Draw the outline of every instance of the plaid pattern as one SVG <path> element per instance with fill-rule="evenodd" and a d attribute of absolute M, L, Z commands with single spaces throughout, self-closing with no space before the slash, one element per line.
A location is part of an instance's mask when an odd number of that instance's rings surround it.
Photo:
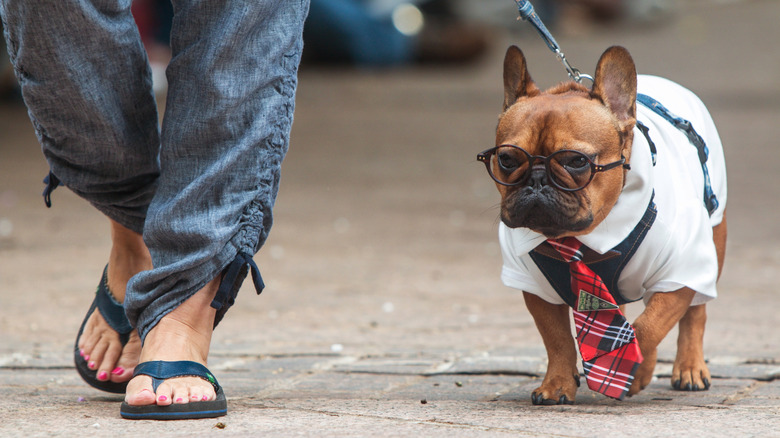
<path fill-rule="evenodd" d="M 643 359 L 636 340 L 634 330 L 617 307 L 614 299 L 599 276 L 592 271 L 582 260 L 582 254 L 579 250 L 582 244 L 574 237 L 547 240 L 570 265 L 572 292 L 579 298 L 589 297 L 590 307 L 599 310 L 578 311 L 579 305 L 573 311 L 580 353 L 583 360 L 583 368 L 589 388 L 610 397 L 622 400 L 633 382 L 633 376 Z"/>

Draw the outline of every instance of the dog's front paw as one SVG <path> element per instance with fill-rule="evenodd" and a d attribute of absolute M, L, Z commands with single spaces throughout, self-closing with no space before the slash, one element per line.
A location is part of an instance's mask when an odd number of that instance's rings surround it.
<path fill-rule="evenodd" d="M 628 396 L 632 396 L 637 394 L 648 386 L 652 380 L 657 358 L 657 349 L 648 350 L 642 349 L 643 360 L 638 369 L 634 377 L 633 383 L 629 389 Z"/>
<path fill-rule="evenodd" d="M 674 363 L 671 382 L 674 389 L 684 391 L 701 391 L 710 389 L 711 376 L 703 357 L 678 352 L 678 355 Z"/>
<path fill-rule="evenodd" d="M 574 375 L 573 378 L 568 376 L 554 377 L 545 377 L 543 384 L 532 392 L 531 398 L 533 405 L 551 405 L 574 404 L 577 389 L 580 385 L 580 380 L 579 375 Z"/>

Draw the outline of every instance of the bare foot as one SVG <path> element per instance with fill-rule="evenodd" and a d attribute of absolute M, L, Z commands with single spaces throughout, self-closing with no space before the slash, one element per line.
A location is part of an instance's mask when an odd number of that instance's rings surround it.
<path fill-rule="evenodd" d="M 78 341 L 81 356 L 86 360 L 89 368 L 96 371 L 97 379 L 101 381 L 125 382 L 131 379 L 134 367 L 138 364 L 141 351 L 140 339 L 134 330 L 130 335 L 129 340 L 123 349 L 118 333 L 108 325 L 100 313 L 96 311 L 90 316 Z M 151 269 L 151 257 L 140 235 L 111 220 L 112 240 L 113 244 L 108 263 L 107 283 L 113 297 L 120 303 L 124 301 L 127 282 L 132 276 L 141 271 Z"/>
<path fill-rule="evenodd" d="M 196 362 L 206 366 L 216 310 L 210 306 L 219 285 L 219 276 L 160 320 L 158 324 L 147 334 L 141 353 L 141 362 L 156 361 L 179 361 L 184 360 Z M 217 397 L 214 388 L 208 381 L 195 377 L 179 377 L 166 380 L 154 391 L 151 378 L 144 375 L 138 375 L 128 383 L 125 401 L 130 405 L 148 405 L 155 404 L 163 406 L 174 403 L 178 404 L 201 401 L 211 401 Z"/>

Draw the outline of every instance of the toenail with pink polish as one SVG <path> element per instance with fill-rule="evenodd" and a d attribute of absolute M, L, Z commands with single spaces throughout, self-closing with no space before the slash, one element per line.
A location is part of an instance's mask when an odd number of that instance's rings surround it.
<path fill-rule="evenodd" d="M 96 368 L 96 364 L 93 360 L 93 362 L 89 362 L 88 365 L 89 368 L 92 369 Z"/>
<path fill-rule="evenodd" d="M 112 370 L 111 374 L 116 375 L 120 375 L 124 373 L 126 371 L 121 367 L 117 367 L 113 370 Z"/>
<path fill-rule="evenodd" d="M 108 373 L 104 371 L 103 371 L 98 374 L 98 380 L 106 380 L 108 377 Z"/>
<path fill-rule="evenodd" d="M 203 401 L 206 401 L 210 398 L 206 395 L 204 395 L 202 398 Z"/>
<path fill-rule="evenodd" d="M 158 400 L 163 402 L 167 400 L 167 396 L 163 395 L 162 395 L 160 396 L 159 396 Z"/>
<path fill-rule="evenodd" d="M 176 399 L 176 403 L 179 403 L 183 402 L 183 398 L 180 397 Z"/>

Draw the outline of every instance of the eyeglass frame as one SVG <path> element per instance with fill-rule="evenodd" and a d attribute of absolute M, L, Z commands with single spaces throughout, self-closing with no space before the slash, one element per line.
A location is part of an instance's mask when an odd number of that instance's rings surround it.
<path fill-rule="evenodd" d="M 504 186 L 511 187 L 517 186 L 526 182 L 532 173 L 534 161 L 539 160 L 544 163 L 545 172 L 552 186 L 562 191 L 569 192 L 575 192 L 583 189 L 589 185 L 597 173 L 604 172 L 622 165 L 623 169 L 630 170 L 630 164 L 625 163 L 626 158 L 621 156 L 621 159 L 604 165 L 595 164 L 590 157 L 580 151 L 569 149 L 565 149 L 557 151 L 547 156 L 533 155 L 521 147 L 509 144 L 503 144 L 488 149 L 482 152 L 477 155 L 477 160 L 483 162 L 489 175 L 495 182 Z M 591 170 L 590 177 L 586 183 L 580 187 L 572 189 L 560 186 L 553 177 L 550 167 L 550 157 L 562 152 L 573 152 L 582 155 L 588 162 L 591 166 Z M 498 149 L 503 147 L 509 147 L 520 150 L 528 157 L 529 168 L 517 182 L 511 183 L 507 183 L 499 180 L 494 174 L 491 168 L 491 157 L 495 154 Z"/>

